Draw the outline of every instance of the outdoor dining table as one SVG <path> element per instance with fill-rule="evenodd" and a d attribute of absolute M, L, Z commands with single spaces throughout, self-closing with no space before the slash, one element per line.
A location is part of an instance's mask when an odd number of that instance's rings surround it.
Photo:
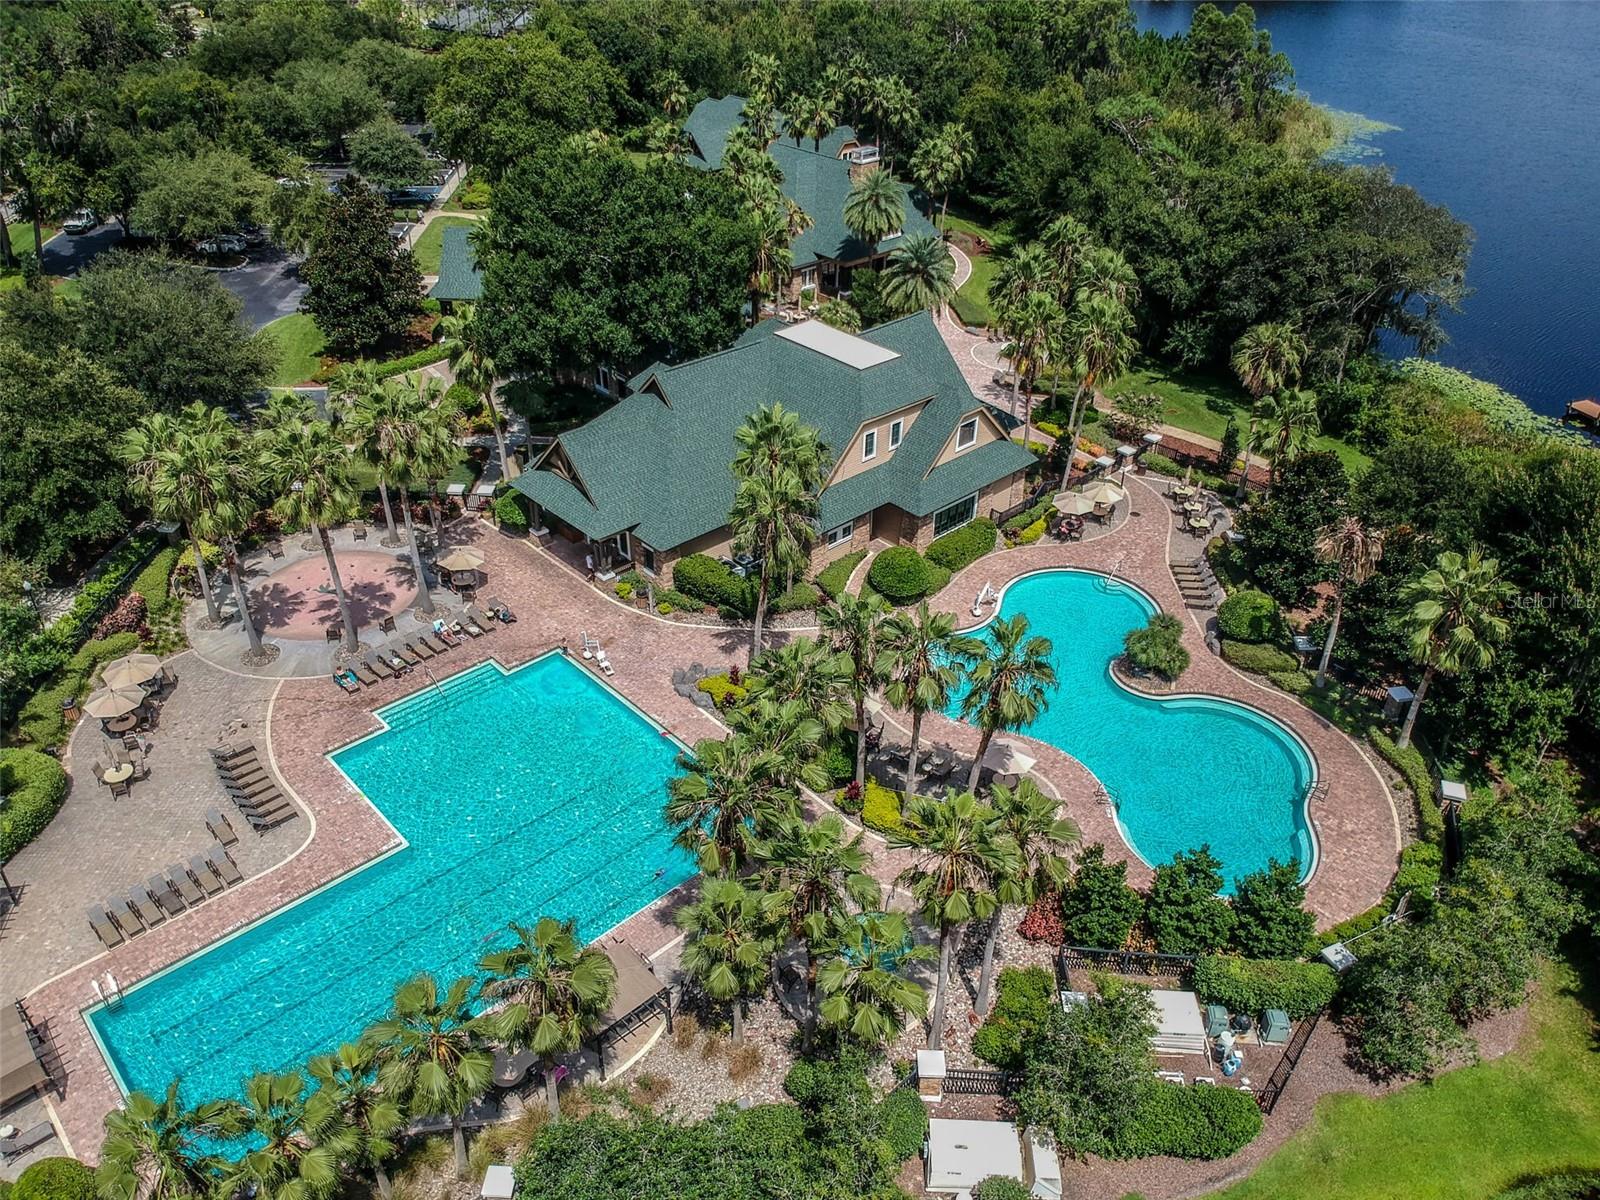
<path fill-rule="evenodd" d="M 1191 530 L 1197 532 L 1210 530 L 1211 526 L 1211 522 L 1209 518 L 1202 516 L 1194 516 L 1189 519 L 1188 524 Z"/>
<path fill-rule="evenodd" d="M 124 783 L 132 779 L 136 768 L 132 762 L 112 766 L 104 772 L 102 782 L 109 786 Z"/>
<path fill-rule="evenodd" d="M 1172 488 L 1172 495 L 1176 498 L 1183 499 L 1187 499 L 1195 495 L 1195 488 L 1183 485 L 1177 485 Z"/>
<path fill-rule="evenodd" d="M 1184 511 L 1193 514 L 1203 513 L 1205 505 L 1198 501 L 1190 501 L 1183 505 Z"/>
<path fill-rule="evenodd" d="M 136 710 L 121 716 L 107 720 L 104 726 L 108 733 L 119 734 L 129 732 L 135 729 L 139 722 L 139 714 Z"/>

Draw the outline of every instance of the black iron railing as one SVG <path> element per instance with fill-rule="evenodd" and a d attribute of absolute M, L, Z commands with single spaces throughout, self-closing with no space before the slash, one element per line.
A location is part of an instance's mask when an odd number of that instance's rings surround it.
<path fill-rule="evenodd" d="M 1109 970 L 1118 974 L 1152 977 L 1162 976 L 1185 977 L 1191 969 L 1196 957 L 1191 955 L 1166 954 L 1072 946 L 1062 946 L 1058 956 L 1058 979 L 1064 986 L 1072 969 L 1086 969 Z"/>
<path fill-rule="evenodd" d="M 1323 1014 L 1320 1010 L 1307 1020 L 1300 1022 L 1292 1033 L 1284 1053 L 1263 1087 L 1257 1094 L 1257 1103 L 1264 1115 L 1270 1115 L 1289 1081 Z"/>

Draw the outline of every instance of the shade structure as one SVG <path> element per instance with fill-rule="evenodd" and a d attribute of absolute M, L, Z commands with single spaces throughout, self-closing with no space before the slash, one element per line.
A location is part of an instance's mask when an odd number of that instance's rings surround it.
<path fill-rule="evenodd" d="M 40 1085 L 49 1081 L 49 1076 L 39 1062 L 17 1004 L 13 1002 L 0 1007 L 0 1104 L 9 1104 L 20 1097 L 30 1094 Z"/>
<path fill-rule="evenodd" d="M 103 683 L 109 687 L 117 688 L 132 687 L 149 681 L 160 675 L 162 668 L 161 659 L 153 654 L 135 653 L 113 661 L 106 666 L 103 673 Z"/>
<path fill-rule="evenodd" d="M 1015 743 L 1006 739 L 993 740 L 984 755 L 983 766 L 1000 775 L 1021 775 L 1032 769 L 1036 762 L 1035 758 L 1025 752 Z"/>
<path fill-rule="evenodd" d="M 145 700 L 145 692 L 136 686 L 106 687 L 94 693 L 84 702 L 83 711 L 92 717 L 104 720 L 123 716 L 136 710 Z"/>
<path fill-rule="evenodd" d="M 1127 492 L 1106 480 L 1100 480 L 1089 485 L 1083 489 L 1082 495 L 1093 503 L 1111 506 L 1121 502 L 1127 498 Z"/>
<path fill-rule="evenodd" d="M 1053 506 L 1057 511 L 1070 515 L 1083 515 L 1092 511 L 1096 504 L 1081 493 L 1067 492 L 1056 496 L 1053 502 Z"/>
<path fill-rule="evenodd" d="M 477 570 L 484 565 L 485 559 L 481 553 L 468 547 L 459 547 L 436 560 L 436 567 L 451 572 L 464 572 Z"/>

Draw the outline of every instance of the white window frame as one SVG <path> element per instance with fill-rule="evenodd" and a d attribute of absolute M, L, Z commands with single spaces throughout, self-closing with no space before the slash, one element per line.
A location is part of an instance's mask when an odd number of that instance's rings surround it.
<path fill-rule="evenodd" d="M 854 521 L 852 520 L 826 532 L 825 537 L 826 546 L 830 549 L 849 542 L 853 534 Z"/>
<path fill-rule="evenodd" d="M 862 461 L 870 461 L 876 458 L 878 453 L 877 442 L 877 429 L 870 429 L 864 432 L 862 442 Z"/>
<path fill-rule="evenodd" d="M 977 443 L 977 438 L 979 418 L 975 415 L 964 419 L 958 424 L 955 448 L 958 451 L 969 449 Z M 963 433 L 970 426 L 972 435 L 967 440 L 963 440 Z"/>
<path fill-rule="evenodd" d="M 624 529 L 609 539 L 613 548 L 621 559 L 631 562 L 633 559 L 631 537 Z"/>
<path fill-rule="evenodd" d="M 939 537 L 972 522 L 977 517 L 977 491 L 933 513 L 933 522 L 934 536 Z M 939 517 L 953 509 L 971 504 L 971 512 L 961 521 L 940 530 L 939 525 Z"/>
<path fill-rule="evenodd" d="M 656 567 L 646 564 L 646 557 L 654 559 L 657 553 L 654 547 L 640 540 L 636 544 L 637 554 L 636 565 L 638 569 L 652 576 L 657 576 Z"/>
<path fill-rule="evenodd" d="M 904 427 L 904 418 L 892 422 L 889 428 L 889 448 L 892 450 L 897 448 L 903 439 Z"/>

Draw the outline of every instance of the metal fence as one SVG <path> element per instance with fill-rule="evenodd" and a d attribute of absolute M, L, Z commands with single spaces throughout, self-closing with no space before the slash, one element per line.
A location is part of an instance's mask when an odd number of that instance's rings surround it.
<path fill-rule="evenodd" d="M 1181 977 L 1188 975 L 1196 956 L 1153 953 L 1072 946 L 1062 946 L 1058 958 L 1058 979 L 1065 984 L 1072 969 L 1090 969 L 1109 970 L 1118 974 L 1152 977 L 1162 976 Z"/>
<path fill-rule="evenodd" d="M 1257 1094 L 1257 1103 L 1264 1115 L 1270 1115 L 1284 1090 L 1287 1086 L 1300 1059 L 1324 1013 L 1320 1011 L 1295 1027 L 1284 1053 L 1263 1087 Z"/>
<path fill-rule="evenodd" d="M 1020 1082 L 1021 1076 L 1017 1073 L 975 1069 L 950 1069 L 946 1073 L 943 1083 L 943 1091 L 956 1095 L 985 1095 L 1008 1096 Z"/>

